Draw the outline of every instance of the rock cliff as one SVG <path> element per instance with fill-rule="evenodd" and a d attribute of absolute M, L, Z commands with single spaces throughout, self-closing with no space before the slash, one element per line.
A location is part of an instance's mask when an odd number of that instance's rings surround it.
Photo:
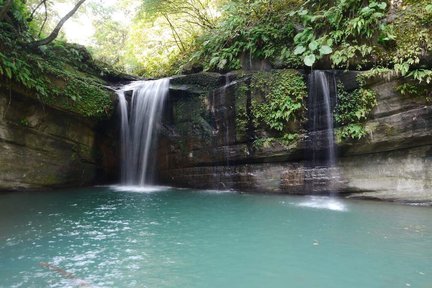
<path fill-rule="evenodd" d="M 0 89 L 0 191 L 19 190 L 31 190 L 61 187 L 75 187 L 93 184 L 100 181 L 107 181 L 114 177 L 117 169 L 115 144 L 113 140 L 116 131 L 112 127 L 109 114 L 103 119 L 93 119 L 70 111 L 55 102 L 47 105 L 39 100 L 30 92 L 17 86 L 2 85 Z"/>
<path fill-rule="evenodd" d="M 333 191 L 345 197 L 379 199 L 417 203 L 432 203 L 432 122 L 432 107 L 426 95 L 408 95 L 400 92 L 403 81 L 399 79 L 369 81 L 366 85 L 376 93 L 377 104 L 363 124 L 366 135 L 361 139 L 337 139 L 337 167 L 329 173 L 329 168 L 322 166 L 312 167 L 307 159 L 310 152 L 307 147 L 308 132 L 304 122 L 294 123 L 297 134 L 291 141 L 282 143 L 274 142 L 267 145 L 257 145 L 257 140 L 271 133 L 260 128 L 251 118 L 243 115 L 249 113 L 257 96 L 250 84 L 250 75 L 201 73 L 187 76 L 176 77 L 171 82 L 170 96 L 166 108 L 159 152 L 160 182 L 167 185 L 216 189 L 236 189 L 243 191 L 263 193 L 312 194 Z M 357 72 L 337 72 L 337 81 L 343 83 L 348 92 L 358 87 L 356 80 Z"/>

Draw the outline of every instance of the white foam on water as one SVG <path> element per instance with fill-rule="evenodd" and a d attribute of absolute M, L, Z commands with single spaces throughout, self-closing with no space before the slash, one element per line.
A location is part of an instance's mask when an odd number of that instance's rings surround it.
<path fill-rule="evenodd" d="M 152 193 L 162 191 L 167 191 L 165 190 L 171 189 L 171 187 L 165 186 L 157 186 L 147 185 L 143 186 L 127 185 L 111 185 L 113 186 L 109 186 L 110 189 L 117 192 L 125 192 L 144 193 Z"/>
<path fill-rule="evenodd" d="M 313 208 L 318 209 L 326 209 L 336 211 L 344 212 L 348 211 L 348 209 L 344 203 L 336 199 L 328 197 L 322 197 L 312 196 L 314 197 L 310 197 L 307 201 L 296 203 L 296 206 L 303 207 Z"/>

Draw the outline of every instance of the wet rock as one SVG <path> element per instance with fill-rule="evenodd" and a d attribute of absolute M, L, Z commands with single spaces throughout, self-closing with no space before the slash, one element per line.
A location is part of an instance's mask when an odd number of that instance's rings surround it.
<path fill-rule="evenodd" d="M 99 149 L 98 143 L 102 142 L 105 135 L 104 129 L 98 129 L 96 122 L 80 117 L 74 114 L 44 106 L 41 102 L 12 90 L 10 91 L 0 90 L 0 191 L 7 190 L 40 189 L 45 188 L 82 186 L 93 184 L 104 169 L 101 158 L 108 159 L 102 154 L 108 151 L 112 151 L 111 147 L 103 151 Z"/>
<path fill-rule="evenodd" d="M 313 167 L 307 162 L 310 151 L 304 148 L 307 135 L 299 135 L 299 140 L 288 146 L 274 145 L 263 148 L 254 146 L 254 138 L 266 131 L 254 131 L 241 126 L 248 123 L 239 122 L 239 112 L 247 110 L 252 100 L 238 94 L 242 81 L 240 76 L 236 78 L 236 84 L 224 89 L 225 76 L 212 74 L 210 82 L 206 81 L 199 85 L 191 84 L 200 82 L 201 76 L 186 76 L 174 81 L 173 85 L 192 85 L 194 89 L 173 90 L 170 96 L 171 103 L 166 112 L 165 124 L 171 132 L 163 136 L 159 151 L 161 183 L 175 186 L 220 189 L 236 189 L 243 191 L 262 193 L 310 194 L 331 193 L 335 192 L 350 197 L 379 199 L 415 203 L 432 203 L 432 152 L 432 107 L 424 97 L 409 97 L 400 94 L 397 89 L 401 82 L 398 78 L 391 81 L 375 81 L 369 84 L 378 94 L 378 104 L 366 126 L 368 137 L 358 141 L 347 141 L 338 143 L 338 159 L 336 169 L 323 166 Z M 358 88 L 354 81 L 358 72 L 345 73 L 337 72 L 339 78 L 348 90 Z"/>

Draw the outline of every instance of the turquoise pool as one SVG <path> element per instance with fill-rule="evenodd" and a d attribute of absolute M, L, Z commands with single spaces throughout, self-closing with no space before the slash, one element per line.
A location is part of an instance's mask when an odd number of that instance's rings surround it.
<path fill-rule="evenodd" d="M 432 209 L 427 207 L 415 207 L 376 202 L 336 200 L 328 198 L 241 194 L 229 192 L 178 190 L 169 188 L 139 189 L 132 187 L 98 187 L 85 189 L 50 192 L 9 193 L 0 195 L 0 287 L 214 287 L 272 288 L 277 287 L 390 287 L 432 287 Z"/>

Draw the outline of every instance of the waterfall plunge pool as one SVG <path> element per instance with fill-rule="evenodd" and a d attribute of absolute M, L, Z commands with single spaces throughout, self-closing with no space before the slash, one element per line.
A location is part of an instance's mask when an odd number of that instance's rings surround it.
<path fill-rule="evenodd" d="M 176 190 L 167 188 L 141 190 L 115 187 L 99 187 L 76 190 L 49 192 L 31 192 L 0 194 L 0 287 L 238 287 L 332 287 L 432 287 L 432 209 L 425 207 L 414 207 L 375 202 L 337 200 L 328 198 L 255 195 L 209 191 Z"/>

